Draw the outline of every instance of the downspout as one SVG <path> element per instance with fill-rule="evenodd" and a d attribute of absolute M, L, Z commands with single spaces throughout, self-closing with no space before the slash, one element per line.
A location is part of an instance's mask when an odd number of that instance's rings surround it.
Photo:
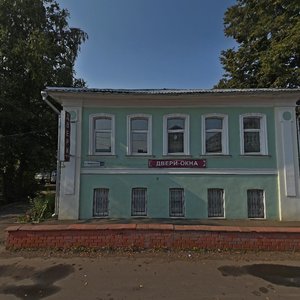
<path fill-rule="evenodd" d="M 60 152 L 61 144 L 60 146 L 61 128 L 61 112 L 47 99 L 48 95 L 46 91 L 41 91 L 41 95 L 43 100 L 58 116 L 58 136 L 57 155 L 57 167 L 56 182 L 56 186 L 55 205 L 55 210 L 53 216 L 58 216 L 59 208 L 60 189 L 61 169 L 61 162 L 59 156 L 60 156 Z"/>
<path fill-rule="evenodd" d="M 298 153 L 297 151 L 298 157 L 298 166 L 300 171 L 300 98 L 296 103 L 296 109 L 295 107 L 296 113 L 296 122 L 297 138 L 297 147 Z"/>

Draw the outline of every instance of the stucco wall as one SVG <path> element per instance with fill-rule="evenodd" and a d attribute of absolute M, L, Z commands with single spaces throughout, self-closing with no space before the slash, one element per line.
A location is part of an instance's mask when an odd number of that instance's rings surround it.
<path fill-rule="evenodd" d="M 137 157 L 128 157 L 126 152 L 127 146 L 127 115 L 142 113 L 152 115 L 152 154 L 157 159 L 163 157 L 163 116 L 167 114 L 177 113 L 188 114 L 190 117 L 190 155 L 194 158 L 201 157 L 201 149 L 202 145 L 201 136 L 201 116 L 206 114 L 213 113 L 228 114 L 229 146 L 229 156 L 224 157 L 216 156 L 207 156 L 207 163 L 208 168 L 276 168 L 275 132 L 274 125 L 274 112 L 273 108 L 260 107 L 242 108 L 234 107 L 224 108 L 226 107 L 210 108 L 144 108 L 83 108 L 82 137 L 82 163 L 87 160 L 99 160 L 104 162 L 106 167 L 129 167 L 127 168 L 138 167 L 147 168 L 148 162 L 147 158 Z M 267 118 L 268 156 L 241 156 L 240 151 L 240 139 L 239 116 L 245 113 L 261 113 L 265 114 Z M 106 113 L 115 115 L 115 126 L 116 130 L 115 143 L 116 157 L 94 156 L 88 155 L 89 139 L 89 114 Z"/>
<path fill-rule="evenodd" d="M 277 175 L 172 175 L 123 175 L 81 175 L 80 214 L 80 218 L 85 219 L 92 218 L 93 202 L 93 188 L 109 188 L 109 217 L 114 218 L 131 218 L 131 189 L 135 187 L 147 187 L 147 217 L 152 218 L 169 218 L 169 188 L 182 187 L 185 191 L 185 218 L 192 219 L 207 219 L 207 188 L 223 188 L 225 192 L 225 217 L 229 219 L 242 219 L 247 218 L 247 189 L 265 189 L 266 217 L 269 219 L 278 219 Z"/>

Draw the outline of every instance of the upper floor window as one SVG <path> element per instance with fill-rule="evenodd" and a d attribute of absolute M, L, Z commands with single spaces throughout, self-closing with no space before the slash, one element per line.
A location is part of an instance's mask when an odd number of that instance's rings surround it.
<path fill-rule="evenodd" d="M 152 141 L 152 128 L 151 124 L 152 118 L 148 115 L 132 115 L 128 117 L 128 155 L 151 155 Z"/>
<path fill-rule="evenodd" d="M 181 155 L 179 154 L 185 155 L 189 155 L 189 117 L 186 115 L 177 114 L 171 115 L 164 116 L 164 155 Z"/>
<path fill-rule="evenodd" d="M 240 136 L 241 144 L 241 154 L 260 155 L 268 155 L 267 142 L 267 135 L 266 120 L 266 116 L 262 114 L 245 114 L 240 117 L 240 130 L 241 138 Z"/>
<path fill-rule="evenodd" d="M 202 117 L 202 154 L 228 154 L 228 116 L 219 114 L 211 114 Z"/>
<path fill-rule="evenodd" d="M 90 135 L 89 133 L 90 140 L 89 155 L 114 155 L 115 152 L 114 145 L 115 132 L 114 117 L 113 115 L 101 114 L 91 115 L 90 118 Z"/>

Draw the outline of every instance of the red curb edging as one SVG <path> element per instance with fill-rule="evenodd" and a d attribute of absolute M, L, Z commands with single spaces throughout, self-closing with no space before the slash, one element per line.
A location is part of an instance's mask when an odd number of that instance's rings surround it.
<path fill-rule="evenodd" d="M 82 224 L 60 225 L 43 225 L 29 225 L 11 226 L 6 229 L 6 247 L 15 249 L 26 248 L 61 248 L 80 247 L 103 248 L 164 248 L 187 249 L 197 248 L 206 249 L 232 249 L 286 251 L 287 250 L 300 251 L 300 228 L 294 227 L 249 227 L 227 226 L 189 225 L 157 224 Z"/>

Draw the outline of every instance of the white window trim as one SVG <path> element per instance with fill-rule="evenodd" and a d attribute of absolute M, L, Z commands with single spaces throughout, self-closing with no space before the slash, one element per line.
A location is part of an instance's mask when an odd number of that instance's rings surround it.
<path fill-rule="evenodd" d="M 97 113 L 99 114 L 90 114 L 89 117 L 89 155 L 104 156 L 116 155 L 115 154 L 115 116 L 111 114 L 101 113 Z M 102 117 L 111 118 L 111 145 L 111 152 L 103 153 L 96 153 L 95 150 L 94 128 L 94 120 L 98 118 L 104 118 Z"/>
<path fill-rule="evenodd" d="M 241 155 L 268 155 L 268 148 L 267 127 L 266 116 L 265 114 L 257 113 L 248 113 L 240 115 L 239 119 L 240 123 L 240 151 Z M 260 135 L 260 152 L 249 152 L 245 153 L 244 148 L 244 130 L 243 119 L 247 117 L 259 117 L 260 119 L 260 131 L 259 129 Z"/>
<path fill-rule="evenodd" d="M 163 155 L 177 156 L 184 155 L 190 155 L 190 141 L 189 143 L 190 137 L 190 130 L 189 125 L 190 127 L 189 115 L 185 114 L 167 114 L 169 115 L 164 115 L 163 120 Z M 184 118 L 185 122 L 184 137 L 184 151 L 179 153 L 168 153 L 168 135 L 167 122 L 169 118 Z"/>
<path fill-rule="evenodd" d="M 210 113 L 212 114 L 207 114 L 202 116 L 202 154 L 205 155 L 229 155 L 229 146 L 228 127 L 228 115 L 224 114 L 214 113 Z M 213 152 L 206 152 L 206 131 L 205 122 L 206 118 L 222 118 L 223 120 L 222 125 L 222 132 L 221 130 L 222 136 L 222 152 L 217 152 L 211 153 Z"/>
<path fill-rule="evenodd" d="M 152 116 L 147 114 L 132 114 L 127 116 L 127 155 L 134 156 L 139 156 L 152 155 Z M 133 118 L 147 118 L 148 120 L 148 125 L 147 144 L 147 153 L 132 153 L 131 144 L 131 119 L 135 119 Z"/>

